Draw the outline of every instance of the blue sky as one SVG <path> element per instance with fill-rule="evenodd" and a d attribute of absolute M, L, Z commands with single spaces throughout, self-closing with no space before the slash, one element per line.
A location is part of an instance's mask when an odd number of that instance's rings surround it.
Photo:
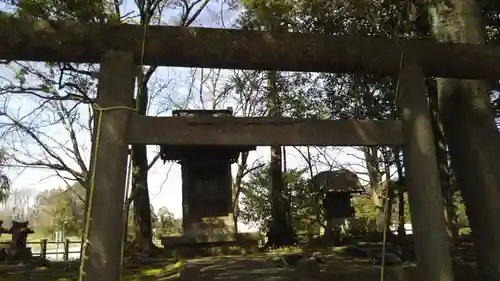
<path fill-rule="evenodd" d="M 184 68 L 164 68 L 159 69 L 153 79 L 160 96 L 152 104 L 149 115 L 156 115 L 160 110 L 162 115 L 167 115 L 171 112 L 164 110 L 171 105 L 171 99 L 180 102 L 186 99 L 193 81 L 199 86 L 201 69 L 195 70 Z M 149 176 L 149 186 L 152 204 L 156 210 L 161 207 L 166 207 L 178 217 L 182 216 L 181 195 L 181 177 L 180 166 L 169 163 L 164 164 L 160 160 L 151 168 Z M 39 168 L 27 168 L 15 167 L 7 169 L 8 175 L 12 178 L 12 189 L 29 189 L 36 193 L 48 189 L 66 185 L 64 180 L 54 174 L 51 170 Z M 332 149 L 326 151 L 325 162 L 332 162 L 335 167 L 343 166 L 359 172 L 364 172 L 364 164 L 358 151 L 352 148 Z M 221 14 L 219 1 L 213 1 L 203 13 L 195 25 L 207 27 L 221 27 L 221 21 L 216 19 L 222 15 L 225 19 L 224 24 L 229 27 L 236 14 L 227 12 Z M 39 101 L 30 96 L 19 96 L 9 100 L 9 113 L 23 116 L 32 110 L 38 105 Z M 11 145 L 15 145 L 18 149 L 43 158 L 39 146 L 28 141 L 26 137 L 12 137 L 8 140 Z M 68 138 L 68 134 L 61 124 L 44 127 L 43 132 L 57 141 L 64 143 Z M 295 148 L 289 147 L 287 151 L 287 168 L 305 167 L 305 162 Z M 203 85 L 203 102 L 198 97 L 190 106 L 199 108 L 204 104 L 211 108 L 210 94 L 213 90 L 210 81 Z M 250 154 L 249 161 L 250 165 L 256 161 L 268 161 L 270 156 L 268 147 L 260 147 Z M 90 144 L 87 131 L 83 130 L 78 133 L 78 138 L 84 157 L 88 160 Z M 33 121 L 38 124 L 50 120 L 52 113 L 48 111 L 39 113 L 36 118 L 32 117 Z M 171 24 L 178 22 L 179 11 L 165 13 L 166 21 Z M 123 4 L 123 10 L 125 14 L 135 8 L 134 0 L 125 0 Z M 150 146 L 148 150 L 149 159 L 152 159 L 158 150 L 158 146 Z M 58 155 L 70 164 L 72 162 L 69 157 L 64 155 L 63 151 L 59 148 Z M 227 101 L 218 108 L 230 106 L 236 107 L 235 101 Z M 10 70 L 0 68 L 0 76 L 9 76 Z M 229 72 L 222 71 L 219 83 L 221 85 Z M 83 107 L 80 118 L 83 123 L 88 116 Z M 318 171 L 328 169 L 328 165 L 318 165 Z M 79 169 L 73 162 L 72 167 Z M 204 70 L 205 75 L 211 70 Z M 366 179 L 361 173 L 361 178 Z"/>

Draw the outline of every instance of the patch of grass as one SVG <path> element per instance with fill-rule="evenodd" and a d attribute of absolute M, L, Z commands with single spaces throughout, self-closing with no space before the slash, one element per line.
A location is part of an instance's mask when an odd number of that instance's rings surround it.
<path fill-rule="evenodd" d="M 289 246 L 287 247 L 282 247 L 274 249 L 271 249 L 265 254 L 270 255 L 280 255 L 290 253 L 295 253 L 304 251 L 300 248 L 295 246 Z"/>
<path fill-rule="evenodd" d="M 45 281 L 74 281 L 78 280 L 78 267 L 60 266 L 64 263 L 57 263 L 60 265 L 54 266 L 41 266 L 34 268 L 28 269 L 25 271 L 15 271 L 4 274 L 0 274 L 0 281 L 24 281 L 28 280 Z M 125 268 L 123 274 L 123 281 L 141 281 L 158 280 L 160 277 L 174 275 L 179 272 L 180 267 L 183 266 L 181 262 L 164 266 L 166 262 L 161 264 L 143 265 L 133 268 Z M 70 265 L 65 263 L 63 264 Z"/>

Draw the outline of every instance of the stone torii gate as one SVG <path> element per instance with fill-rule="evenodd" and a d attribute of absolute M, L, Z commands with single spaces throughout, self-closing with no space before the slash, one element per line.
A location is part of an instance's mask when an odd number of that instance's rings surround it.
<path fill-rule="evenodd" d="M 400 77 L 398 104 L 403 113 L 400 120 L 379 121 L 369 120 L 320 120 L 267 117 L 259 118 L 231 117 L 154 117 L 140 116 L 129 110 L 115 110 L 103 111 L 99 145 L 97 152 L 95 182 L 89 231 L 90 245 L 83 280 L 119 280 L 121 272 L 121 240 L 128 144 L 209 145 L 246 146 L 279 145 L 325 145 L 348 146 L 404 145 L 408 187 L 420 281 L 453 281 L 453 277 L 440 192 L 434 146 L 424 83 L 425 76 L 460 78 L 500 78 L 499 48 L 477 45 L 442 43 L 420 40 L 399 40 L 398 45 L 393 39 L 288 33 L 269 33 L 232 30 L 156 26 L 148 28 L 145 49 L 144 63 L 149 65 L 241 69 L 351 73 L 373 73 Z M 101 63 L 97 104 L 102 108 L 121 106 L 132 106 L 137 66 L 140 58 L 143 28 L 139 26 L 110 24 L 102 25 L 67 22 L 29 21 L 1 18 L 0 23 L 0 59 L 62 62 Z M 401 67 L 402 52 L 405 59 Z"/>

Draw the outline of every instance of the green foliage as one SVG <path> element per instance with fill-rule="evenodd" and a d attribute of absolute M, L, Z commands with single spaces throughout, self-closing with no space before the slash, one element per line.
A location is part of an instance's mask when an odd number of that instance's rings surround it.
<path fill-rule="evenodd" d="M 499 44 L 500 42 L 500 1 L 492 0 L 477 0 L 478 3 L 483 12 L 486 32 L 487 36 L 488 43 Z"/>
<path fill-rule="evenodd" d="M 457 220 L 457 222 L 460 228 L 466 228 L 470 226 L 466 212 L 464 201 L 460 193 L 461 192 L 456 192 L 453 197 L 453 202 L 456 208 Z"/>
<path fill-rule="evenodd" d="M 84 203 L 80 198 L 84 195 L 85 189 L 78 183 L 70 187 L 64 188 L 59 188 L 45 191 L 40 194 L 37 199 L 35 219 L 36 221 L 36 232 L 41 234 L 52 235 L 57 231 L 64 230 L 65 235 L 70 235 L 79 236 L 83 230 L 84 216 Z"/>
<path fill-rule="evenodd" d="M 73 20 L 85 23 L 96 22 L 104 23 L 107 18 L 113 14 L 113 11 L 108 7 L 112 7 L 107 1 L 97 0 L 81 0 L 77 1 L 57 0 L 20 0 L 13 4 L 17 7 L 16 14 L 20 17 L 34 19 L 38 19 L 51 20 L 55 19 L 68 20 Z"/>
<path fill-rule="evenodd" d="M 284 172 L 284 179 L 286 188 L 284 195 L 290 203 L 290 209 L 292 216 L 292 222 L 297 233 L 300 234 L 314 234 L 319 232 L 319 224 L 317 218 L 315 194 L 309 180 L 305 178 L 306 169 L 294 169 Z M 240 204 L 240 220 L 245 223 L 256 225 L 263 231 L 267 231 L 271 219 L 271 215 L 269 175 L 269 165 L 265 165 L 251 172 L 248 179 L 243 182 L 242 187 L 243 198 Z"/>
<path fill-rule="evenodd" d="M 376 207 L 373 203 L 371 199 L 367 196 L 355 196 L 352 200 L 352 204 L 355 209 L 356 214 L 356 218 L 361 218 L 365 219 L 369 221 L 376 221 L 377 211 Z"/>
<path fill-rule="evenodd" d="M 307 175 L 305 169 L 294 169 L 285 172 L 285 182 L 288 188 L 285 193 L 291 204 L 292 222 L 298 234 L 309 237 L 320 234 L 320 229 L 323 223 L 322 212 L 318 213 L 319 204 L 316 200 L 316 194 L 313 190 Z M 267 165 L 253 171 L 243 183 L 242 188 L 243 197 L 240 204 L 240 219 L 243 223 L 257 225 L 261 231 L 266 231 L 271 218 L 269 181 L 269 166 Z M 356 215 L 355 214 L 356 222 L 352 226 L 348 233 L 359 231 L 361 233 L 365 233 L 374 229 L 378 211 L 371 199 L 368 195 L 359 195 L 353 197 L 352 204 L 355 209 Z M 392 224 L 398 224 L 397 210 L 398 204 L 397 200 L 393 200 L 392 211 L 393 217 Z M 410 223 L 410 216 L 407 197 L 405 195 L 405 223 Z"/>
<path fill-rule="evenodd" d="M 161 207 L 156 213 L 153 220 L 154 235 L 158 238 L 165 236 L 174 236 L 182 234 L 182 223 L 181 219 L 175 218 L 173 213 L 172 213 L 165 207 Z"/>
<path fill-rule="evenodd" d="M 239 2 L 245 9 L 238 21 L 238 25 L 245 29 L 262 30 L 283 30 L 326 34 L 398 37 L 409 38 L 430 38 L 427 3 L 414 4 L 407 1 L 330 1 L 326 0 L 312 1 L 301 0 L 297 1 L 283 0 L 273 1 L 251 0 L 243 0 Z M 293 117 L 311 117 L 321 119 L 343 119 L 347 118 L 370 119 L 394 119 L 398 114 L 395 101 L 396 84 L 394 78 L 371 75 L 349 74 L 280 73 L 281 80 L 279 96 L 280 104 L 283 115 Z M 250 186 L 254 193 L 246 197 L 248 213 L 246 219 L 250 221 L 260 221 L 262 226 L 268 216 L 268 204 L 263 201 L 268 191 L 265 184 L 254 182 Z M 482 10 L 486 25 L 487 39 L 490 44 L 500 42 L 500 2 L 492 0 L 477 0 Z M 358 218 L 374 221 L 378 212 L 369 197 L 358 197 L 353 200 Z M 455 199 L 458 215 L 458 220 L 461 225 L 468 225 L 463 204 Z M 500 111 L 500 84 L 494 83 L 492 88 L 497 91 L 492 97 L 498 115 Z M 398 223 L 397 199 L 392 206 L 393 223 Z M 405 221 L 409 223 L 410 217 L 407 197 L 405 194 Z M 377 164 L 379 168 L 378 174 L 382 175 L 385 167 L 384 159 L 380 158 Z M 389 156 L 388 164 L 394 166 L 394 156 Z M 250 212 L 257 209 L 255 213 Z"/>
<path fill-rule="evenodd" d="M 292 31 L 348 35 L 363 35 L 415 37 L 429 37 L 427 8 L 423 3 L 415 4 L 405 1 L 360 1 L 354 0 L 336 1 L 320 0 L 316 1 L 294 0 L 263 1 L 259 0 L 241 0 L 241 4 L 245 9 L 237 23 L 244 28 L 260 30 L 274 28 L 284 28 Z M 294 73 L 288 76 L 281 98 L 285 114 L 296 117 L 337 118 L 367 118 L 382 119 L 393 117 L 396 108 L 394 104 L 394 91 L 396 86 L 392 78 L 371 75 Z M 500 34 L 500 2 L 492 0 L 477 0 L 486 21 L 488 40 L 497 42 Z"/>
<path fill-rule="evenodd" d="M 389 5 L 382 5 L 377 2 L 343 1 L 342 5 L 337 5 L 330 1 L 291 1 L 287 0 L 275 1 L 245 0 L 241 4 L 247 9 L 239 19 L 239 24 L 245 28 L 254 29 L 285 28 L 292 31 L 332 34 L 365 35 L 392 35 L 395 23 L 398 22 L 398 28 L 406 33 L 415 31 L 415 26 L 410 20 L 400 19 L 401 13 L 407 13 L 407 8 L 399 4 Z M 291 73 L 282 76 L 280 97 L 282 109 L 285 115 L 293 117 L 312 117 L 321 119 L 334 118 L 332 119 L 359 118 L 386 119 L 394 115 L 395 84 L 392 78 L 369 75 L 332 74 Z"/>
<path fill-rule="evenodd" d="M 396 112 L 395 99 L 395 84 L 392 78 L 372 75 L 297 73 L 280 73 L 279 90 L 279 98 L 281 110 L 285 116 L 300 118 L 335 119 L 355 118 L 360 119 L 393 119 Z M 399 20 L 401 13 L 408 12 L 399 5 L 382 5 L 376 2 L 343 1 L 342 5 L 337 5 L 330 1 L 292 1 L 286 0 L 274 1 L 246 0 L 241 2 L 246 9 L 237 22 L 244 28 L 259 30 L 283 30 L 329 34 L 362 35 L 378 35 L 391 36 L 396 24 L 398 29 L 410 34 L 414 33 L 415 25 L 411 20 Z M 248 181 L 253 194 L 248 195 L 244 192 L 247 208 L 246 216 L 242 216 L 243 220 L 259 222 L 259 227 L 264 228 L 269 216 L 269 203 L 264 201 L 269 192 L 265 175 L 260 181 L 257 176 Z M 317 206 L 313 193 L 303 192 L 306 196 L 289 196 L 292 203 L 291 213 L 294 217 L 294 224 L 298 233 L 312 232 L 304 227 L 309 226 L 313 229 L 318 229 L 323 219 L 318 215 Z M 378 213 L 370 199 L 366 198 L 354 207 L 363 210 L 358 217 L 362 216 L 372 222 Z M 383 171 L 384 160 L 376 163 L 382 167 L 378 171 Z M 290 188 L 290 193 L 295 192 Z"/>

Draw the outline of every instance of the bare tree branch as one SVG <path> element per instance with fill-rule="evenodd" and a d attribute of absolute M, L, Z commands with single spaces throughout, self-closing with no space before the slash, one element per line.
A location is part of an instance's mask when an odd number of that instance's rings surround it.
<path fill-rule="evenodd" d="M 148 172 L 151 169 L 160 157 L 160 154 L 159 153 L 155 155 L 155 156 L 149 164 L 147 170 L 148 168 Z"/>

